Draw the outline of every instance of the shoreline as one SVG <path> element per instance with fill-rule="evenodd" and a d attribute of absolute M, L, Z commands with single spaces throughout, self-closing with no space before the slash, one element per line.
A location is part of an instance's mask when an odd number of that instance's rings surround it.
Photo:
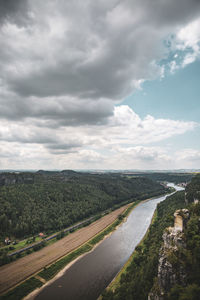
<path fill-rule="evenodd" d="M 23 300 L 34 300 L 37 295 L 45 288 L 49 285 L 54 282 L 59 278 L 63 276 L 66 271 L 75 263 L 83 257 L 89 253 L 93 252 L 96 248 L 97 247 L 107 238 L 121 225 L 126 221 L 128 216 L 137 205 L 141 203 L 140 201 L 139 203 L 138 203 L 132 207 L 128 213 L 128 215 L 124 218 L 122 220 L 112 231 L 103 237 L 103 239 L 98 242 L 93 246 L 91 250 L 83 254 L 82 254 L 69 263 L 62 269 L 51 279 L 49 280 L 44 284 L 41 287 L 37 288 L 23 298 Z M 117 219 L 115 221 L 107 227 L 112 226 Z M 91 239 L 92 240 L 96 236 L 101 233 L 102 232 L 100 232 Z M 130 207 L 128 207 L 124 210 L 123 214 L 128 208 Z M 90 243 L 90 239 L 89 241 L 84 244 L 88 243 Z M 130 206 L 134 204 L 135 203 L 133 203 L 128 206 Z M 83 243 L 80 247 L 84 245 Z M 103 232 L 106 228 L 102 231 Z M 148 200 L 143 200 L 146 201 Z"/>
<path fill-rule="evenodd" d="M 61 270 L 51 279 L 42 285 L 41 287 L 37 288 L 30 293 L 21 299 L 26 300 L 31 300 L 35 299 L 35 298 L 42 290 L 55 281 L 59 278 L 62 277 L 67 270 L 68 269 L 77 261 L 83 257 L 90 252 L 86 252 L 78 257 L 68 264 Z M 93 249 L 90 251 L 91 252 Z"/>
<path fill-rule="evenodd" d="M 133 252 L 128 259 L 119 271 L 115 276 L 108 286 L 107 285 L 106 289 L 114 291 L 116 288 L 120 280 L 121 276 L 126 270 L 130 264 L 134 256 L 135 249 L 134 250 Z M 142 245 L 143 242 L 149 231 L 150 227 L 154 222 L 157 214 L 155 210 L 151 219 L 151 222 L 145 234 L 142 239 L 137 245 L 135 248 Z M 101 300 L 101 294 L 98 299 L 96 300 Z"/>
<path fill-rule="evenodd" d="M 35 298 L 42 290 L 55 281 L 59 278 L 63 276 L 66 271 L 75 263 L 83 257 L 87 255 L 89 253 L 93 252 L 97 246 L 102 243 L 105 239 L 111 235 L 115 229 L 114 230 L 104 237 L 101 241 L 94 245 L 92 249 L 89 251 L 83 254 L 82 254 L 69 263 L 62 269 L 51 279 L 47 281 L 41 287 L 37 288 L 23 298 L 21 299 L 26 300 L 31 300 L 35 299 Z M 117 229 L 117 228 L 119 225 L 115 228 Z M 81 246 L 83 246 L 82 244 Z"/>
<path fill-rule="evenodd" d="M 119 283 L 121 276 L 126 270 L 130 264 L 133 258 L 135 253 L 135 248 L 134 251 L 133 252 L 125 263 L 112 280 L 109 284 L 105 289 L 106 290 L 110 290 L 114 291 L 117 287 Z M 157 215 L 156 208 L 152 216 L 150 224 L 146 232 L 141 240 L 137 245 L 136 247 L 142 245 L 142 244 L 148 233 L 151 225 L 153 224 Z M 158 197 L 153 197 L 148 199 L 147 199 L 140 202 L 139 204 L 142 203 L 146 202 L 154 199 Z M 178 191 L 174 191 L 174 192 L 164 194 L 163 196 L 170 196 L 177 192 Z M 97 299 L 97 300 L 101 300 L 102 298 L 101 293 Z"/>

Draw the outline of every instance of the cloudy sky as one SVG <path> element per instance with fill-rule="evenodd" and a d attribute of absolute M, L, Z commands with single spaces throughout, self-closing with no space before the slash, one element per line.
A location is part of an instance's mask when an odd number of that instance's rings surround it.
<path fill-rule="evenodd" d="M 0 0 L 0 169 L 159 169 L 200 168 L 200 0 L 95 0 L 74 1 L 56 0 Z"/>

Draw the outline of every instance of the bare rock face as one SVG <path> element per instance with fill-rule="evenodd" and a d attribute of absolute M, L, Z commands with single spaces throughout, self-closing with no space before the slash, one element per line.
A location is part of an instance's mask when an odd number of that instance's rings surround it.
<path fill-rule="evenodd" d="M 169 228 L 168 231 L 163 234 L 164 245 L 163 246 L 160 251 L 159 259 L 158 274 L 158 283 L 163 294 L 169 291 L 171 287 L 177 283 L 182 284 L 184 285 L 185 281 L 185 275 L 186 277 L 184 270 L 181 270 L 181 266 L 179 266 L 179 271 L 177 274 L 177 269 L 174 265 L 172 261 L 173 260 L 173 256 L 176 257 L 176 253 L 177 253 L 180 247 L 185 248 L 185 246 L 184 237 L 182 232 L 178 231 L 174 228 Z"/>
<path fill-rule="evenodd" d="M 7 173 L 3 173 L 1 174 L 0 175 L 0 186 L 6 186 L 18 184 L 25 184 L 34 183 L 34 175 L 32 174 L 25 174 Z"/>
<path fill-rule="evenodd" d="M 183 267 L 179 262 L 178 257 L 178 253 L 180 249 L 184 249 L 186 247 L 183 230 L 185 227 L 189 218 L 189 211 L 185 209 L 183 210 L 179 210 L 175 212 L 174 217 L 175 217 L 174 224 L 176 226 L 167 228 L 163 235 L 163 245 L 160 250 L 159 254 L 158 275 L 156 281 L 153 286 L 151 291 L 148 296 L 148 300 L 164 300 L 171 287 L 175 285 L 175 284 L 179 284 L 183 286 L 186 284 L 186 272 Z"/>
<path fill-rule="evenodd" d="M 183 231 L 184 228 L 186 228 L 187 223 L 189 219 L 189 213 L 188 209 L 179 209 L 181 210 L 177 210 L 174 214 L 174 228 L 178 230 Z"/>

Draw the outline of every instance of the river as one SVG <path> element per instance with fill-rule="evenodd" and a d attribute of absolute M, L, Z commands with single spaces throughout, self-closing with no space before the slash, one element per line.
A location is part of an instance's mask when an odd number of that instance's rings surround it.
<path fill-rule="evenodd" d="M 157 204 L 165 199 L 169 195 L 167 195 L 140 203 L 130 214 L 125 222 L 121 225 L 107 238 L 101 243 L 91 252 L 84 256 L 73 264 L 62 276 L 46 287 L 37 295 L 35 299 L 40 300 L 53 300 L 57 299 L 62 300 L 95 300 L 97 298 L 113 279 L 128 259 L 145 234 L 149 226 Z M 183 190 L 183 188 L 169 184 L 171 186 L 175 187 L 177 191 L 179 190 Z"/>

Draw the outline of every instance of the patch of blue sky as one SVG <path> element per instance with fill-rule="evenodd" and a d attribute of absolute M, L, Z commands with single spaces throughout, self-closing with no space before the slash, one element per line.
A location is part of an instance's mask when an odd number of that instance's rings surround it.
<path fill-rule="evenodd" d="M 168 154 L 175 153 L 173 152 L 178 151 L 181 149 L 190 149 L 199 150 L 200 148 L 200 128 L 199 126 L 195 128 L 196 129 L 190 131 L 183 134 L 179 134 L 172 137 L 167 138 L 157 142 L 149 143 L 148 142 L 148 147 L 161 147 L 166 150 Z"/>
<path fill-rule="evenodd" d="M 135 92 L 124 100 L 121 104 L 128 105 L 142 118 L 149 114 L 157 118 L 164 118 L 178 120 L 200 122 L 200 61 L 195 61 L 195 62 L 177 70 L 173 73 L 167 72 L 164 78 L 151 81 L 145 81 L 142 86 L 142 89 Z"/>

